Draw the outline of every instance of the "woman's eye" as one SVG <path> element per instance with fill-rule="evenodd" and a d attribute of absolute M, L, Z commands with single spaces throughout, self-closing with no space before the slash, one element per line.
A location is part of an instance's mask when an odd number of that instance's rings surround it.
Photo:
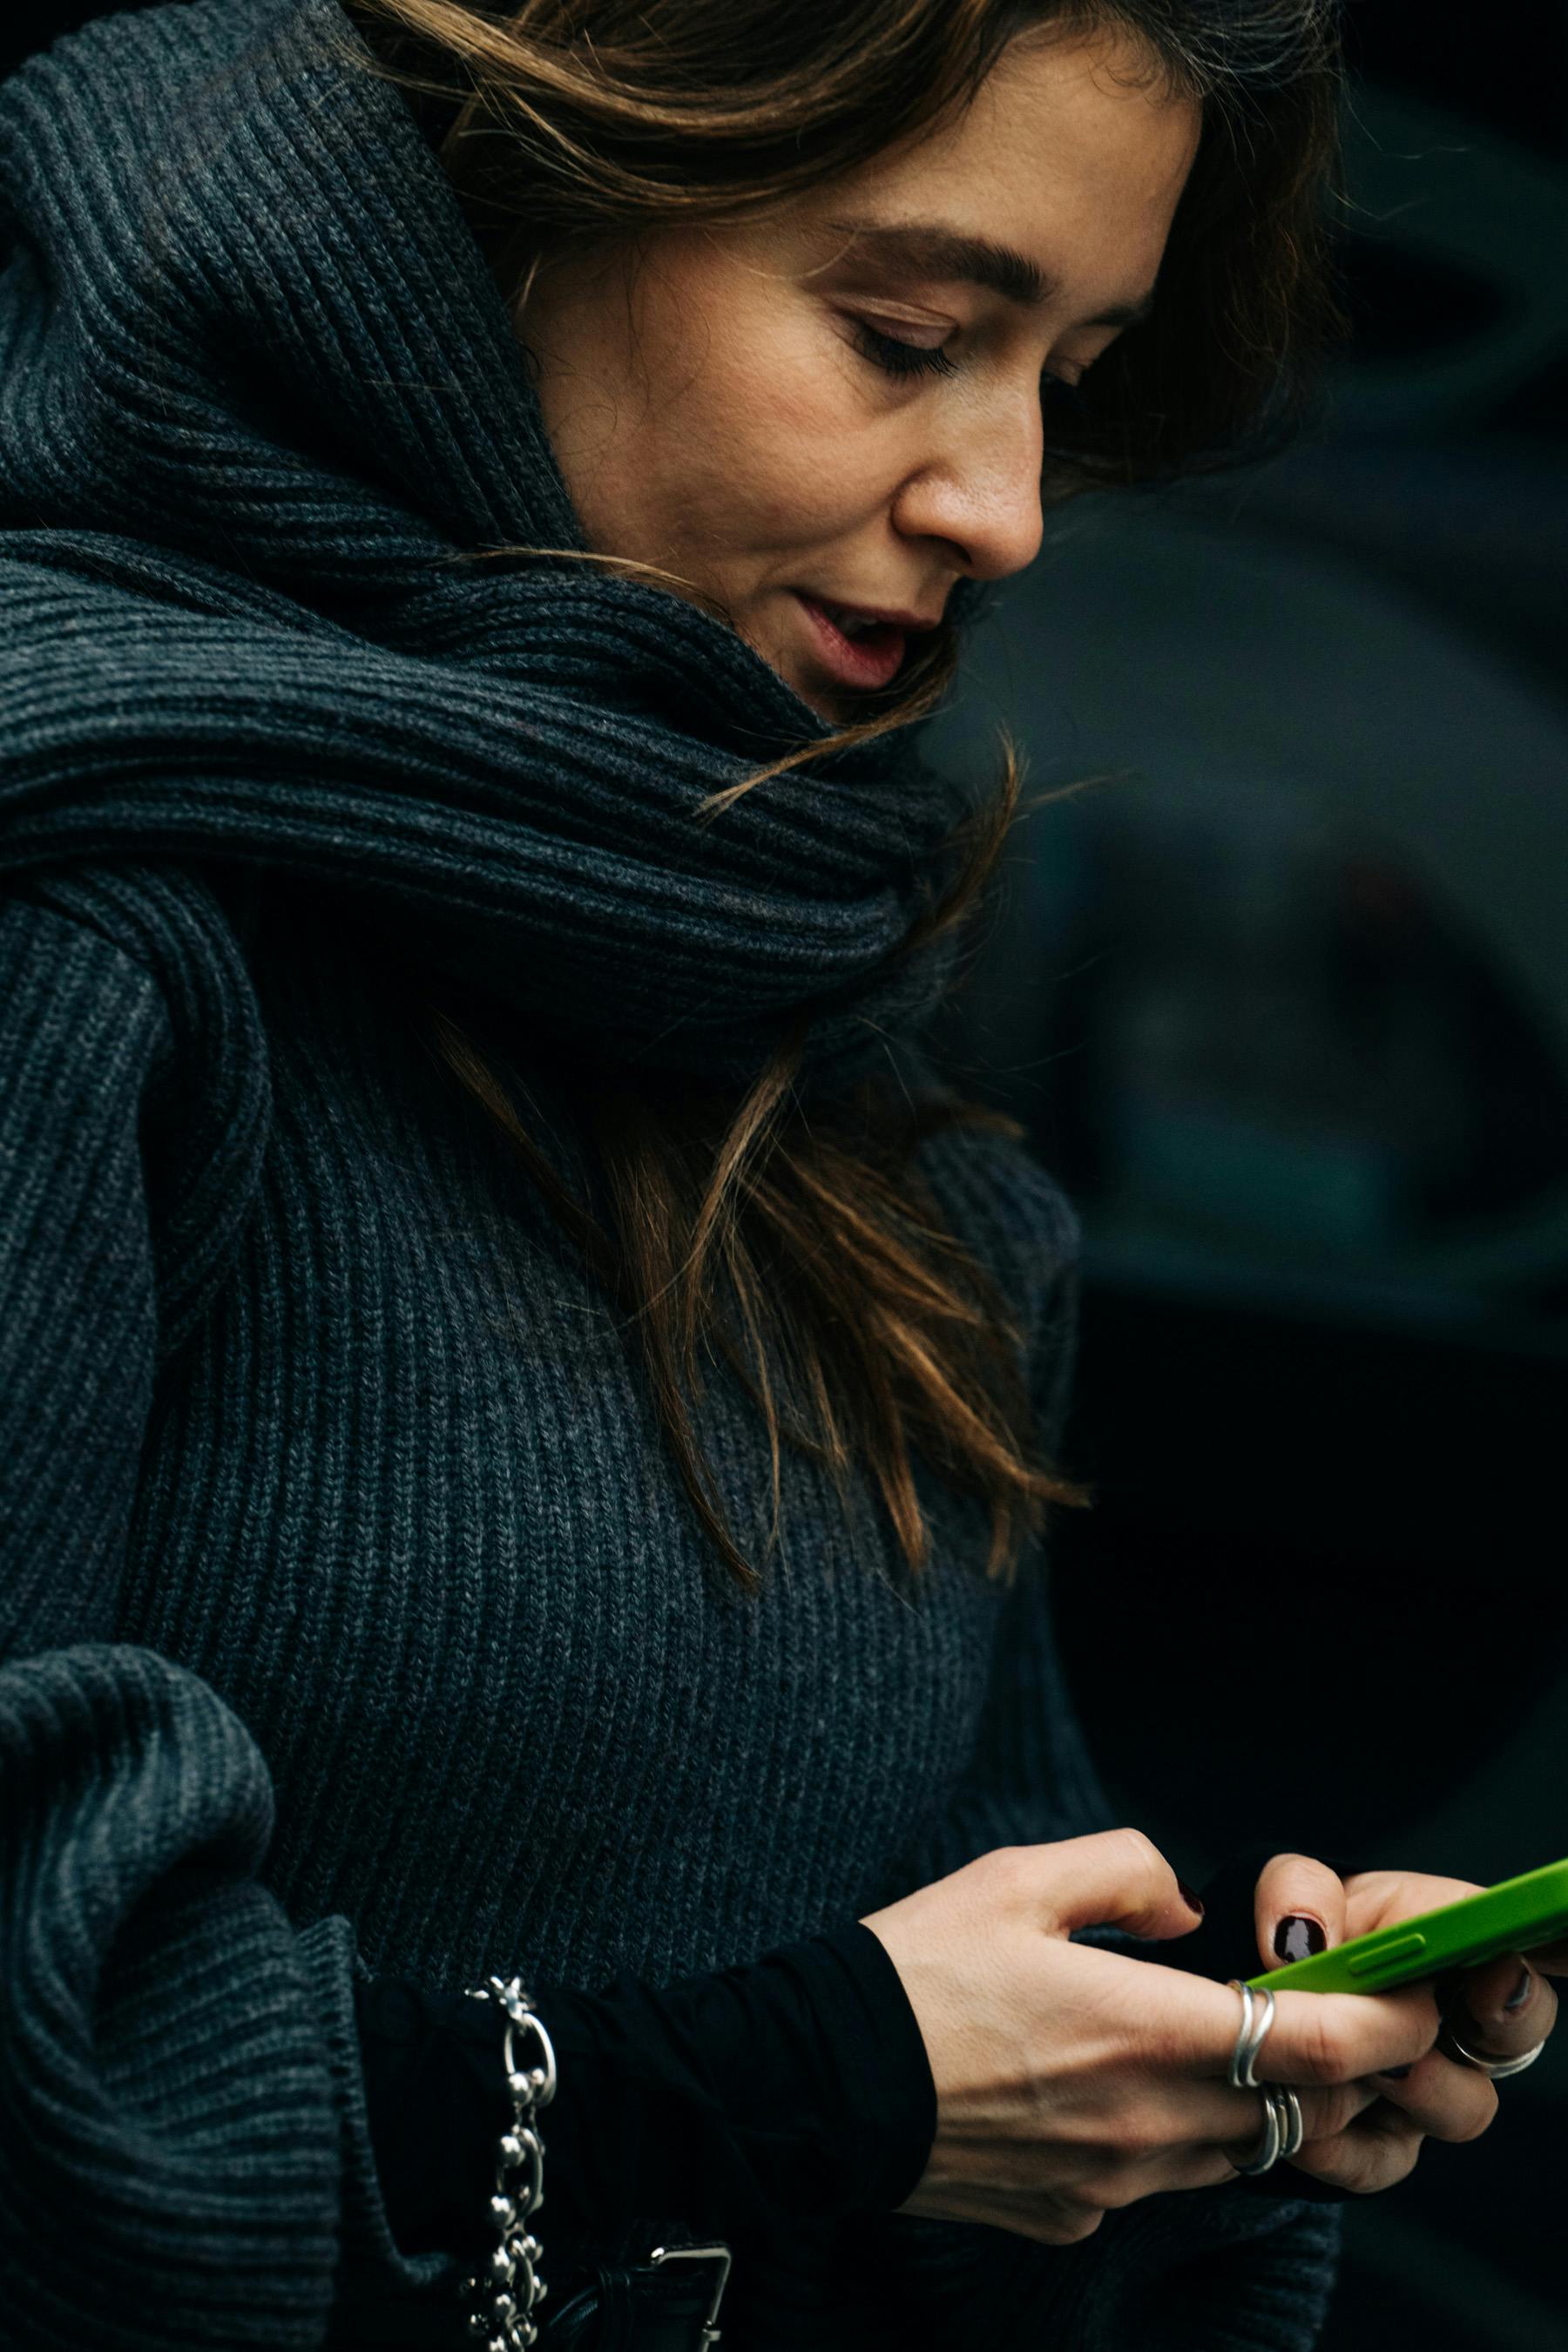
<path fill-rule="evenodd" d="M 886 335 L 863 319 L 858 319 L 856 346 L 864 356 L 892 376 L 907 377 L 924 373 L 950 375 L 956 372 L 956 362 L 940 347 L 923 347 Z"/>
<path fill-rule="evenodd" d="M 867 359 L 890 375 L 905 379 L 920 373 L 952 375 L 957 372 L 957 363 L 942 348 L 918 345 L 889 336 L 863 319 L 856 319 L 856 347 Z M 1086 369 L 1069 376 L 1047 368 L 1042 374 L 1042 393 L 1079 394 Z"/>

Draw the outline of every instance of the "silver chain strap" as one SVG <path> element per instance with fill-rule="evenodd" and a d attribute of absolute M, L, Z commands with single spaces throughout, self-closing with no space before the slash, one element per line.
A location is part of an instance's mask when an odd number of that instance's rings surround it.
<path fill-rule="evenodd" d="M 498 2144 L 495 2191 L 489 2209 L 501 2238 L 485 2270 L 463 2281 L 462 2293 L 469 2302 L 468 2333 L 490 2352 L 527 2352 L 537 2342 L 539 2328 L 531 2315 L 547 2294 L 547 2285 L 537 2271 L 542 2247 L 528 2230 L 528 2221 L 542 2203 L 544 2141 L 537 2127 L 537 2110 L 551 2103 L 556 2089 L 555 2057 L 551 2041 L 519 1979 L 490 1978 L 484 1986 L 470 1990 L 468 1998 L 497 2002 L 507 2018 L 502 2058 L 514 2118 Z M 517 2064 L 516 2034 L 525 2029 L 537 2038 L 543 2063 L 523 2072 Z"/>

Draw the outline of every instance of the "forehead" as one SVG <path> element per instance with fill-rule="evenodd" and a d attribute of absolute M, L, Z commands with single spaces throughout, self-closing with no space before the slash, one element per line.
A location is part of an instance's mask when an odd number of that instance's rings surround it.
<path fill-rule="evenodd" d="M 939 220 L 954 230 L 1008 247 L 1048 280 L 1075 256 L 1110 265 L 1129 293 L 1152 279 L 1201 136 L 1203 112 L 1197 100 L 1171 93 L 1143 51 L 1121 34 L 1087 41 L 1023 36 L 1009 45 L 968 106 L 936 126 L 883 152 L 819 193 L 812 206 L 819 226 L 851 218 L 901 222 Z"/>

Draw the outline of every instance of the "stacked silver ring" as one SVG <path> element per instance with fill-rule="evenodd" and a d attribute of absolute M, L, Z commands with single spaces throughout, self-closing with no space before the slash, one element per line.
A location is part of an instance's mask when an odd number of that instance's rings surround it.
<path fill-rule="evenodd" d="M 1471 2050 L 1453 2032 L 1451 2025 L 1445 2021 L 1436 2046 L 1443 2054 L 1482 2073 L 1493 2081 L 1503 2080 L 1525 2070 L 1538 2059 L 1546 2045 L 1544 2040 L 1521 2055 L 1510 2060 L 1499 2061 L 1488 2060 Z"/>
<path fill-rule="evenodd" d="M 1274 2019 L 1276 2005 L 1274 1991 L 1266 1988 L 1258 1996 L 1241 1979 L 1231 1979 L 1229 1984 L 1242 1995 L 1242 2019 L 1228 2070 L 1228 2080 L 1234 2087 L 1258 2089 L 1263 2097 L 1265 2115 L 1263 2135 L 1254 2156 L 1235 2168 L 1240 2175 L 1254 2176 L 1267 2172 L 1281 2158 L 1294 2157 L 1304 2139 L 1304 2120 L 1297 2094 L 1287 2085 L 1258 2083 L 1253 2068 Z"/>

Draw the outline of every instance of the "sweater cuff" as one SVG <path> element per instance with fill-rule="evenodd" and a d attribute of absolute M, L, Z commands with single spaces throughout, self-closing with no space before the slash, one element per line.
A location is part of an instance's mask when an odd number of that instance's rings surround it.
<path fill-rule="evenodd" d="M 371 1982 L 371 1973 L 354 1948 L 353 1932 L 346 1919 L 334 1914 L 301 1932 L 297 1941 L 327 2045 L 339 2121 L 342 2203 L 336 2299 L 342 2304 L 447 2287 L 456 2279 L 457 2264 L 449 2252 L 427 2245 L 406 2252 L 395 2238 L 379 2179 L 362 2066 L 355 1987 Z"/>

